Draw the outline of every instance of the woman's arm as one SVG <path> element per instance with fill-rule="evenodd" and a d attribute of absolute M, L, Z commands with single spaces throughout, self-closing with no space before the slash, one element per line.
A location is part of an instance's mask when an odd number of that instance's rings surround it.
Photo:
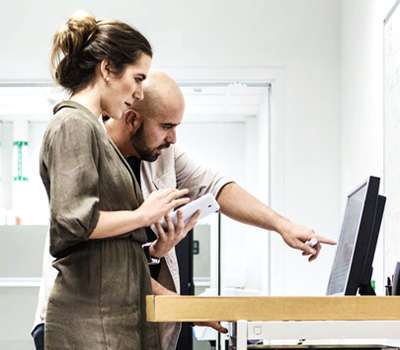
<path fill-rule="evenodd" d="M 147 226 L 145 221 L 145 217 L 141 214 L 140 209 L 130 211 L 114 211 L 110 212 L 100 211 L 99 219 L 95 228 L 91 235 L 88 237 L 91 239 L 99 239 L 117 236 L 128 232 L 132 231 L 141 227 Z"/>
<path fill-rule="evenodd" d="M 186 197 L 180 198 L 189 192 L 186 190 L 178 190 L 170 188 L 153 192 L 138 209 L 130 211 L 111 211 L 113 212 L 100 211 L 99 219 L 93 231 L 88 238 L 93 239 L 99 239 L 117 236 L 132 231 L 141 227 L 146 227 L 158 222 L 170 211 L 174 208 L 187 203 L 190 199 Z"/>

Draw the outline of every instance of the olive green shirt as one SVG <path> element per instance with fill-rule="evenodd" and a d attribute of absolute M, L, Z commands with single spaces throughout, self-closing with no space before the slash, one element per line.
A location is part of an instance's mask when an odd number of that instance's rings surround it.
<path fill-rule="evenodd" d="M 149 270 L 141 246 L 146 240 L 145 228 L 141 228 L 117 237 L 102 239 L 88 239 L 99 221 L 100 211 L 134 210 L 140 206 L 143 200 L 140 188 L 129 166 L 117 148 L 107 136 L 103 127 L 91 112 L 76 102 L 66 101 L 55 106 L 55 113 L 44 136 L 40 159 L 40 173 L 49 198 L 50 210 L 50 252 L 56 259 L 53 265 L 58 271 L 55 283 L 50 295 L 46 317 L 45 341 L 46 349 L 155 350 L 160 348 L 157 328 L 146 321 L 145 308 L 145 296 L 151 293 Z"/>

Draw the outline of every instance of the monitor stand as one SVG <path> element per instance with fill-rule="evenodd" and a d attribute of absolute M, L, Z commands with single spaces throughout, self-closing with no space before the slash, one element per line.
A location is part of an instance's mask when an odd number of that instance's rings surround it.
<path fill-rule="evenodd" d="M 359 294 L 364 296 L 368 295 L 373 296 L 371 295 L 376 295 L 375 290 L 372 288 L 370 283 L 366 285 L 360 285 L 359 290 Z"/>
<path fill-rule="evenodd" d="M 359 294 L 365 296 L 370 295 L 376 295 L 375 290 L 372 288 L 371 283 L 371 279 L 373 272 L 373 267 L 371 266 L 368 268 L 364 269 L 364 273 L 362 275 L 363 279 L 359 286 L 358 291 Z"/>

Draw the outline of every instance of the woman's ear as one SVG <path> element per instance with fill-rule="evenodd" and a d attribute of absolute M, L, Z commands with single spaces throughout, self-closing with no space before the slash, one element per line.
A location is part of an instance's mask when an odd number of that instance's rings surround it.
<path fill-rule="evenodd" d="M 124 117 L 125 125 L 128 129 L 130 133 L 135 134 L 140 127 L 142 123 L 142 119 L 140 113 L 136 111 L 133 109 L 129 109 L 124 113 Z"/>
<path fill-rule="evenodd" d="M 109 82 L 111 73 L 111 66 L 110 62 L 106 59 L 103 59 L 100 64 L 100 75 L 103 80 L 107 83 Z"/>

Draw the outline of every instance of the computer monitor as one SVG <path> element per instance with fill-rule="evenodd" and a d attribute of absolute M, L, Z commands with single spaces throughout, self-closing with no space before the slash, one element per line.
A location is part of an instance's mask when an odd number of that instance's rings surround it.
<path fill-rule="evenodd" d="M 361 295 L 370 295 L 375 293 L 370 285 L 370 281 L 372 273 L 372 264 L 384 209 L 385 203 L 385 197 L 379 195 L 379 187 L 380 179 L 376 177 L 371 176 L 363 183 L 348 195 L 347 203 L 346 207 L 340 236 L 338 241 L 336 253 L 329 280 L 327 291 L 328 295 L 338 294 L 351 295 L 356 295 L 358 291 Z"/>
<path fill-rule="evenodd" d="M 375 253 L 377 243 L 379 235 L 382 219 L 386 201 L 386 196 L 378 195 L 376 211 L 374 223 L 366 256 L 364 260 L 364 268 L 362 274 L 361 272 L 359 287 L 359 295 L 376 295 L 371 285 L 371 279 L 373 271 L 373 264 Z"/>

